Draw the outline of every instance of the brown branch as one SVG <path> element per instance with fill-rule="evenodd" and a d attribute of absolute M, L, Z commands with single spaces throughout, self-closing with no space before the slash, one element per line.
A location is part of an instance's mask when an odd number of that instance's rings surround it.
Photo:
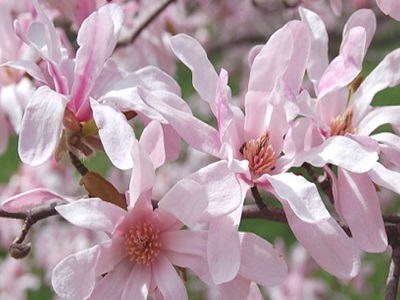
<path fill-rule="evenodd" d="M 147 26 L 157 18 L 159 14 L 165 10 L 171 3 L 175 2 L 175 0 L 165 0 L 151 13 L 138 25 L 130 39 L 127 41 L 118 43 L 117 47 L 118 46 L 125 46 L 133 43 L 135 40 Z"/>
<path fill-rule="evenodd" d="M 307 163 L 305 163 L 301 166 L 304 168 L 314 181 L 320 188 L 329 199 L 329 200 L 333 205 L 334 201 L 331 185 L 332 187 L 332 185 L 331 181 L 328 175 L 323 176 L 319 175 L 311 165 Z"/>
<path fill-rule="evenodd" d="M 385 300 L 393 300 L 397 299 L 397 294 L 399 281 L 400 271 L 400 242 L 399 225 L 396 226 L 392 225 L 390 226 L 386 226 L 386 231 L 388 235 L 389 243 L 392 248 L 392 255 L 390 263 L 388 275 L 386 285 Z"/>
<path fill-rule="evenodd" d="M 266 206 L 262 209 L 261 210 L 256 206 L 246 206 L 243 208 L 242 215 L 242 219 L 263 219 L 286 224 L 288 223 L 285 213 L 282 209 L 276 207 Z"/>

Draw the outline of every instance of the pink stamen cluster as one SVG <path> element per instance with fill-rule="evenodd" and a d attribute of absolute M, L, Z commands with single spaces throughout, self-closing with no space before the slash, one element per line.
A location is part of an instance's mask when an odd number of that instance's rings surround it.
<path fill-rule="evenodd" d="M 159 229 L 155 228 L 151 223 L 145 222 L 131 227 L 125 237 L 126 252 L 131 262 L 136 262 L 142 264 L 148 265 L 154 261 L 160 251 L 159 233 Z"/>
<path fill-rule="evenodd" d="M 352 123 L 353 113 L 352 109 L 348 109 L 344 115 L 333 118 L 332 119 L 330 123 L 331 132 L 330 136 L 336 136 L 345 135 L 346 133 L 350 133 L 355 134 L 357 129 L 353 127 Z"/>
<path fill-rule="evenodd" d="M 243 144 L 240 150 L 244 158 L 248 160 L 249 164 L 249 168 L 254 174 L 261 175 L 267 173 L 272 170 L 275 164 L 276 158 L 275 152 L 273 148 L 269 143 L 269 131 L 267 130 L 261 137 L 256 140 L 253 139 L 248 141 Z"/>

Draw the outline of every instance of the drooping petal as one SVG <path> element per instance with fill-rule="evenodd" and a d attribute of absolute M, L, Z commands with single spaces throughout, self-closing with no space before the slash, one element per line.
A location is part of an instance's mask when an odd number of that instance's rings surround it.
<path fill-rule="evenodd" d="M 240 207 L 228 215 L 217 217 L 211 220 L 209 229 L 209 233 L 207 247 L 208 264 L 212 278 L 215 284 L 219 284 L 230 281 L 236 276 L 239 270 L 241 262 L 240 245 L 239 236 L 237 230 L 239 225 L 242 208 L 242 204 Z"/>
<path fill-rule="evenodd" d="M 134 264 L 132 270 L 129 275 L 126 279 L 123 279 L 126 283 L 122 293 L 121 300 L 128 300 L 133 298 L 138 299 L 146 300 L 149 293 L 150 284 L 151 276 L 151 267 L 146 265 L 138 264 Z"/>
<path fill-rule="evenodd" d="M 43 163 L 53 154 L 58 142 L 62 129 L 62 121 L 68 100 L 65 96 L 55 92 L 46 86 L 38 88 L 27 105 L 22 121 L 20 137 L 19 136 L 18 152 L 23 162 L 34 166 Z"/>
<path fill-rule="evenodd" d="M 5 211 L 10 212 L 24 212 L 46 202 L 49 202 L 53 200 L 64 200 L 69 201 L 64 197 L 47 189 L 41 188 L 31 190 L 14 196 L 6 200 L 2 203 L 2 207 Z"/>
<path fill-rule="evenodd" d="M 216 116 L 215 103 L 215 96 L 217 88 L 218 76 L 213 66 L 209 60 L 205 51 L 198 41 L 185 34 L 178 34 L 170 39 L 172 49 L 177 57 L 192 71 L 192 84 L 202 99 L 209 103 L 211 109 Z"/>
<path fill-rule="evenodd" d="M 126 211 L 118 206 L 109 203 L 97 198 L 82 199 L 72 202 L 66 205 L 58 206 L 55 208 L 59 214 L 69 222 L 77 226 L 93 230 L 97 230 L 112 233 L 117 225 L 126 215 Z"/>
<path fill-rule="evenodd" d="M 131 154 L 131 150 L 135 136 L 133 130 L 122 113 L 111 106 L 101 104 L 94 100 L 91 100 L 91 105 L 95 122 L 99 130 L 99 135 L 105 150 L 111 161 L 117 168 L 124 170 L 132 168 L 133 164 Z"/>
<path fill-rule="evenodd" d="M 400 49 L 396 49 L 387 55 L 367 77 L 356 91 L 353 96 L 350 103 L 353 107 L 354 114 L 353 117 L 353 122 L 357 124 L 363 117 L 368 110 L 371 102 L 376 93 L 388 87 L 392 87 L 398 85 L 400 82 L 400 72 L 398 72 L 398 68 L 400 65 Z"/>
<path fill-rule="evenodd" d="M 187 300 L 188 298 L 185 286 L 182 280 L 179 276 L 173 265 L 167 260 L 165 256 L 160 253 L 152 264 L 152 275 L 154 276 L 157 287 L 165 299 Z"/>
<path fill-rule="evenodd" d="M 379 163 L 376 163 L 376 164 L 368 173 L 370 177 L 374 182 L 375 183 L 379 185 L 389 189 L 399 194 L 400 194 L 400 173 L 389 169 Z"/>
<path fill-rule="evenodd" d="M 140 88 L 139 92 L 146 103 L 147 103 L 163 115 L 171 126 L 177 131 L 180 136 L 188 142 L 191 146 L 197 150 L 210 154 L 214 156 L 218 156 L 218 152 L 221 146 L 221 144 L 218 131 L 195 117 L 190 113 L 184 112 L 169 105 L 167 103 L 169 97 L 178 97 L 173 94 L 163 93 L 165 99 L 160 99 L 160 97 L 156 97 Z"/>
<path fill-rule="evenodd" d="M 309 182 L 302 176 L 291 173 L 281 173 L 283 174 L 271 175 L 265 174 L 256 182 L 262 185 L 260 186 L 265 188 L 265 184 L 268 182 L 273 188 L 271 191 L 277 196 L 280 201 L 290 207 L 293 213 L 304 222 L 313 223 L 317 223 L 328 219 L 330 215 L 324 205 L 316 187 L 315 184 Z"/>
<path fill-rule="evenodd" d="M 304 222 L 296 216 L 289 206 L 284 204 L 285 213 L 287 217 L 289 225 L 298 240 L 315 260 L 318 264 L 328 272 L 337 277 L 346 280 L 354 277 L 358 272 L 360 268 L 360 251 L 352 239 L 347 236 L 335 219 L 331 217 L 320 222 L 316 223 L 312 223 Z"/>
<path fill-rule="evenodd" d="M 367 252 L 378 253 L 386 250 L 388 241 L 384 225 L 378 196 L 374 184 L 366 173 L 361 174 L 351 173 L 338 167 L 338 196 L 335 200 L 335 206 L 340 208 L 340 214 L 349 227 L 354 239 L 361 249 Z"/>
<path fill-rule="evenodd" d="M 384 124 L 390 124 L 396 129 L 400 130 L 400 117 L 399 119 L 400 111 L 400 107 L 396 106 L 384 106 L 380 107 L 375 107 L 369 112 L 365 116 L 360 122 L 357 127 L 358 129 L 357 135 L 370 135 L 375 129 Z"/>
<path fill-rule="evenodd" d="M 204 213 L 208 205 L 208 197 L 204 187 L 192 179 L 182 179 L 168 191 L 168 192 L 159 202 L 159 208 L 170 213 L 187 226 L 191 227 L 197 224 Z"/>
<path fill-rule="evenodd" d="M 307 162 L 317 167 L 321 167 L 329 163 L 339 166 L 349 171 L 357 173 L 362 173 L 366 172 L 372 168 L 378 159 L 378 155 L 375 150 L 368 147 L 364 147 L 359 143 L 345 136 L 335 136 L 330 138 L 329 138 L 322 144 L 309 150 L 295 156 L 293 165 L 300 166 L 303 162 Z"/>
<path fill-rule="evenodd" d="M 282 254 L 272 245 L 267 241 L 252 233 L 240 233 L 241 255 L 241 262 L 239 274 L 245 278 L 255 282 L 264 286 L 276 285 L 282 283 L 288 273 L 288 270 Z"/>

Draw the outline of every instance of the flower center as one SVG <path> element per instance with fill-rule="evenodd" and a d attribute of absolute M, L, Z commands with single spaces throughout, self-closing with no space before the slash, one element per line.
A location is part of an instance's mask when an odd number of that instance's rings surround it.
<path fill-rule="evenodd" d="M 335 117 L 331 119 L 330 125 L 331 131 L 330 135 L 333 136 L 345 135 L 347 133 L 352 133 L 352 134 L 356 133 L 356 128 L 353 127 L 352 122 L 353 113 L 352 109 L 348 109 L 345 113 L 344 115 Z"/>
<path fill-rule="evenodd" d="M 276 158 L 275 152 L 273 148 L 269 143 L 269 131 L 267 130 L 261 137 L 255 140 L 253 139 L 246 142 L 242 145 L 239 151 L 243 156 L 249 163 L 249 167 L 250 171 L 257 175 L 261 175 L 267 173 L 273 169 L 275 164 Z"/>
<path fill-rule="evenodd" d="M 154 261 L 160 251 L 159 233 L 159 229 L 155 228 L 152 224 L 145 222 L 131 227 L 125 237 L 125 241 L 126 251 L 130 261 L 135 262 L 142 264 L 148 265 Z"/>

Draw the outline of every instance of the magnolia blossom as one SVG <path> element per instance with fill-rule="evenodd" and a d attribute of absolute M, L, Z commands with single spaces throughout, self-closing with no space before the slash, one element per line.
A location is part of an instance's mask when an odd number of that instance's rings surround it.
<path fill-rule="evenodd" d="M 22 161 L 32 165 L 41 164 L 52 155 L 58 146 L 58 152 L 62 153 L 66 143 L 69 149 L 83 156 L 87 156 L 94 152 L 92 148 L 104 148 L 114 165 L 122 169 L 132 168 L 130 150 L 134 137 L 134 133 L 123 112 L 135 112 L 148 123 L 153 119 L 166 124 L 165 120 L 142 102 L 137 95 L 136 86 L 140 85 L 148 90 L 163 90 L 180 95 L 180 88 L 172 78 L 155 67 L 147 67 L 133 73 L 123 72 L 109 56 L 113 52 L 123 20 L 123 15 L 119 5 L 113 4 L 104 6 L 89 16 L 82 24 L 78 33 L 77 42 L 80 47 L 75 59 L 68 58 L 66 49 L 62 47 L 61 42 L 52 22 L 48 19 L 38 3 L 34 0 L 35 7 L 42 21 L 31 25 L 26 34 L 17 21 L 16 30 L 19 37 L 40 54 L 46 67 L 43 72 L 35 63 L 23 60 L 9 62 L 5 65 L 24 70 L 37 80 L 44 84 L 39 87 L 28 103 L 23 118 L 18 150 Z M 176 156 L 176 146 L 166 146 L 166 156 Z M 172 131 L 164 126 L 164 133 L 172 141 L 176 140 Z M 81 129 L 82 123 L 90 123 L 93 117 L 96 126 L 91 125 Z M 96 136 L 97 129 L 101 144 Z"/>
<path fill-rule="evenodd" d="M 297 115 L 298 109 L 295 104 L 301 86 L 310 48 L 308 31 L 301 21 L 292 21 L 273 35 L 264 47 L 255 49 L 250 55 L 251 69 L 248 89 L 245 100 L 246 115 L 231 104 L 226 72 L 222 70 L 218 76 L 202 48 L 196 41 L 185 35 L 178 35 L 172 39 L 172 46 L 175 53 L 193 72 L 193 85 L 200 95 L 209 105 L 217 120 L 218 131 L 197 119 L 191 114 L 181 112 L 166 104 L 171 100 L 162 101 L 147 93 L 141 93 L 145 101 L 159 111 L 179 134 L 194 148 L 223 159 L 193 174 L 190 178 L 205 185 L 210 199 L 206 212 L 194 212 L 193 201 L 178 204 L 182 208 L 178 211 L 173 208 L 178 205 L 177 201 L 163 201 L 159 205 L 187 223 L 193 225 L 198 221 L 210 224 L 208 243 L 209 264 L 216 283 L 228 281 L 235 276 L 240 264 L 238 241 L 235 235 L 240 220 L 243 202 L 246 192 L 255 184 L 274 194 L 282 203 L 290 226 L 297 238 L 324 269 L 340 277 L 345 278 L 355 276 L 359 266 L 358 249 L 326 209 L 315 186 L 302 177 L 286 172 L 291 166 L 290 161 L 285 155 L 281 156 L 285 137 L 291 121 Z M 353 152 L 353 160 L 338 155 L 336 159 L 345 162 L 354 173 L 371 169 L 377 158 L 377 153 L 368 148 L 365 149 L 350 139 L 334 139 L 319 151 L 319 160 L 327 162 L 330 153 L 340 153 L 345 146 Z M 219 264 L 225 265 L 227 261 L 236 262 L 222 272 Z M 228 256 L 220 254 L 227 245 L 231 250 Z M 208 178 L 212 178 L 213 182 L 208 182 Z"/>
<path fill-rule="evenodd" d="M 311 50 L 319 55 L 313 55 L 308 64 L 308 74 L 314 85 L 317 99 L 309 99 L 307 95 L 302 99 L 302 113 L 306 118 L 299 118 L 291 129 L 286 140 L 285 153 L 292 155 L 296 165 L 301 165 L 305 160 L 316 166 L 322 166 L 319 161 L 321 148 L 332 140 L 345 137 L 356 142 L 365 149 L 369 148 L 389 157 L 398 165 L 398 159 L 390 153 L 390 149 L 398 153 L 398 146 L 392 146 L 394 140 L 398 140 L 398 136 L 390 133 L 373 134 L 374 129 L 388 122 L 398 129 L 398 108 L 389 106 L 372 108 L 370 104 L 376 92 L 386 87 L 398 84 L 400 79 L 393 67 L 399 64 L 399 51 L 395 50 L 387 56 L 362 84 L 352 83 L 361 70 L 362 61 L 375 31 L 376 24 L 374 14 L 369 10 L 360 10 L 353 14 L 346 24 L 339 55 L 328 65 L 327 50 L 328 39 L 321 20 L 314 12 L 303 9 L 300 10 L 302 18 L 308 25 L 313 38 Z M 383 252 L 387 246 L 387 239 L 381 214 L 380 204 L 374 183 L 378 184 L 398 192 L 400 187 L 396 182 L 399 174 L 386 168 L 380 163 L 372 161 L 372 169 L 356 170 L 352 169 L 341 161 L 334 162 L 338 167 L 337 178 L 328 168 L 324 168 L 334 180 L 333 194 L 336 210 L 349 226 L 356 241 L 363 250 L 371 252 Z M 346 151 L 340 153 L 350 159 L 355 160 L 353 153 Z M 337 159 L 337 154 L 332 153 L 328 154 L 330 163 Z"/>

